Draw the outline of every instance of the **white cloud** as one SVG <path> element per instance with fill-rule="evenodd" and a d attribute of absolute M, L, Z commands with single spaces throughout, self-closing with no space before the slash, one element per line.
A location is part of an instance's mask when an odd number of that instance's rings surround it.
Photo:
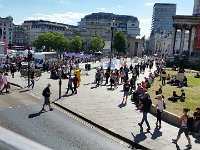
<path fill-rule="evenodd" d="M 154 6 L 155 2 L 146 2 L 145 5 L 148 6 Z"/>
<path fill-rule="evenodd" d="M 50 14 L 43 14 L 39 13 L 35 14 L 35 16 L 28 17 L 24 20 L 46 20 L 60 23 L 64 23 L 68 24 L 77 25 L 77 21 L 78 23 L 81 19 L 82 18 L 86 15 L 88 14 L 84 13 L 80 13 L 67 12 L 65 12 L 67 13 L 58 14 L 60 13 Z"/>
<path fill-rule="evenodd" d="M 121 5 L 117 5 L 118 9 L 119 8 L 123 7 Z"/>
<path fill-rule="evenodd" d="M 0 8 L 2 8 L 4 6 L 0 4 Z"/>
<path fill-rule="evenodd" d="M 96 9 L 99 11 L 105 11 L 106 9 L 107 8 L 101 7 Z"/>
<path fill-rule="evenodd" d="M 140 27 L 141 31 L 140 33 L 140 37 L 143 37 L 145 35 L 147 37 L 151 36 L 150 35 L 151 29 L 151 22 L 152 20 L 148 18 L 142 18 L 144 19 L 139 19 L 140 23 Z"/>
<path fill-rule="evenodd" d="M 62 0 L 60 0 L 60 3 L 63 4 L 65 2 Z"/>

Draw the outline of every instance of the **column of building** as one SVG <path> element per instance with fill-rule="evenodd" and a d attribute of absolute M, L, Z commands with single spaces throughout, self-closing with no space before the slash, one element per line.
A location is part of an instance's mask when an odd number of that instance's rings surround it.
<path fill-rule="evenodd" d="M 185 38 L 185 34 L 186 28 L 183 24 L 181 30 L 181 34 L 180 47 L 179 51 L 180 53 L 178 54 L 182 55 L 183 53 L 184 44 Z"/>
<path fill-rule="evenodd" d="M 172 42 L 171 44 L 172 48 L 171 47 L 172 51 L 172 55 L 173 54 L 177 53 L 175 52 L 176 38 L 177 30 L 177 26 L 175 24 L 173 28 Z"/>

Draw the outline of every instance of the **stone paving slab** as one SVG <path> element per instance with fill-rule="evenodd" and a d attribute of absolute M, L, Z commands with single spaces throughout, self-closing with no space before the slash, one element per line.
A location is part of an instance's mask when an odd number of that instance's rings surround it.
<path fill-rule="evenodd" d="M 147 125 L 144 125 L 144 132 L 140 132 L 140 127 L 136 124 L 141 121 L 142 114 L 136 109 L 129 99 L 126 107 L 120 108 L 117 106 L 121 103 L 123 95 L 122 89 L 122 85 L 118 86 L 116 90 L 112 91 L 108 90 L 109 86 L 103 86 L 96 88 L 90 89 L 96 85 L 93 84 L 95 74 L 95 70 L 89 71 L 89 76 L 85 75 L 82 76 L 82 80 L 80 88 L 78 88 L 78 94 L 73 96 L 65 97 L 57 101 L 61 105 L 71 110 L 100 125 L 118 134 L 131 140 L 135 140 L 142 145 L 147 147 L 150 149 L 174 150 L 177 149 L 175 145 L 171 143 L 171 139 L 176 137 L 178 130 L 179 129 L 164 122 L 163 121 L 161 130 L 155 129 L 156 118 L 149 114 L 148 116 L 151 127 L 152 128 L 151 133 L 144 133 Z M 58 98 L 58 80 L 53 80 L 49 79 L 49 73 L 44 73 L 40 79 L 36 84 L 35 89 L 31 92 L 41 95 L 43 89 L 47 83 L 51 82 L 52 86 L 51 88 L 53 93 L 52 100 Z M 9 80 L 22 86 L 27 85 L 27 81 L 22 81 L 22 80 L 17 73 L 15 79 L 9 78 Z M 200 150 L 200 139 L 195 142 L 195 138 L 192 138 L 193 150 Z M 187 142 L 183 134 L 181 138 L 179 143 L 180 149 L 184 149 Z M 138 82 L 140 82 L 148 75 L 149 71 L 147 70 L 145 74 L 140 75 Z M 63 80 L 62 91 L 63 95 L 66 89 L 67 85 L 67 80 Z M 96 68 L 99 64 L 93 64 Z M 82 63 L 82 68 L 84 65 Z"/>

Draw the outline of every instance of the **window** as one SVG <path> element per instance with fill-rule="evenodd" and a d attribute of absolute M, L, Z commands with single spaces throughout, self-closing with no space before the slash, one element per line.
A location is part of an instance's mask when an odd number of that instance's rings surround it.
<path fill-rule="evenodd" d="M 132 26 L 135 26 L 135 24 L 132 24 Z"/>
<path fill-rule="evenodd" d="M 9 40 L 13 39 L 11 38 L 13 37 L 9 37 Z"/>
<path fill-rule="evenodd" d="M 3 36 L 3 39 L 6 39 L 6 36 Z"/>

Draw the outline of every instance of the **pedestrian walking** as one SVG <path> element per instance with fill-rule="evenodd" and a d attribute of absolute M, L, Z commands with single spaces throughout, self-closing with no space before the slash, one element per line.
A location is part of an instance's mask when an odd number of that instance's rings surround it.
<path fill-rule="evenodd" d="M 3 87 L 1 91 L 0 92 L 1 94 L 5 88 L 6 89 L 6 93 L 10 92 L 8 90 L 8 77 L 7 79 L 8 74 L 6 73 L 5 72 L 2 78 L 3 82 Z"/>
<path fill-rule="evenodd" d="M 187 126 L 188 119 L 189 115 L 188 117 L 188 112 L 191 110 L 187 108 L 184 108 L 183 111 L 183 115 L 179 118 L 181 122 L 181 125 L 176 139 L 172 139 L 173 143 L 177 144 L 177 143 L 180 138 L 182 133 L 184 133 L 188 141 L 188 145 L 185 146 L 189 148 L 190 148 L 192 147 L 191 142 L 191 140 L 189 136 L 189 130 Z"/>
<path fill-rule="evenodd" d="M 156 127 L 162 128 L 161 127 L 161 115 L 164 109 L 164 101 L 162 97 L 162 95 L 159 95 L 157 96 L 158 100 L 156 105 L 157 111 L 157 118 Z M 159 127 L 158 125 L 159 122 Z"/>
<path fill-rule="evenodd" d="M 100 71 L 98 70 L 96 73 L 95 77 L 96 81 L 96 86 L 98 87 L 100 85 L 101 75 Z"/>
<path fill-rule="evenodd" d="M 31 73 L 30 79 L 31 77 L 31 83 L 28 88 L 32 86 L 32 90 L 34 88 L 35 84 L 35 72 L 34 69 Z"/>
<path fill-rule="evenodd" d="M 66 93 L 67 95 L 69 91 L 70 89 L 73 95 L 74 93 L 72 85 L 72 79 L 70 74 L 68 82 L 68 87 Z"/>
<path fill-rule="evenodd" d="M 74 94 L 77 94 L 77 89 L 79 80 L 76 73 L 73 79 L 74 90 Z"/>
<path fill-rule="evenodd" d="M 126 81 L 123 87 L 123 90 L 124 92 L 122 104 L 123 104 L 127 105 L 127 101 L 129 93 L 130 87 L 130 83 L 129 85 L 128 81 Z M 125 104 L 124 102 L 125 100 Z"/>
<path fill-rule="evenodd" d="M 163 69 L 162 73 L 161 74 L 162 85 L 164 86 L 166 83 L 167 74 L 165 70 Z"/>
<path fill-rule="evenodd" d="M 44 97 L 44 103 L 42 109 L 42 111 L 47 111 L 44 109 L 45 105 L 48 105 L 49 106 L 49 110 L 52 111 L 53 109 L 50 104 L 50 95 L 52 94 L 50 90 L 51 85 L 52 84 L 48 83 L 46 88 L 43 90 L 42 94 Z"/>
<path fill-rule="evenodd" d="M 108 81 L 110 77 L 110 73 L 107 69 L 105 75 L 106 81 L 105 85 L 109 84 L 108 83 Z"/>
<path fill-rule="evenodd" d="M 147 118 L 147 114 L 149 113 L 152 103 L 152 100 L 151 100 L 149 95 L 146 91 L 144 95 L 144 96 L 141 100 L 141 102 L 138 107 L 141 111 L 142 110 L 143 115 L 142 119 L 140 123 L 137 124 L 142 128 L 142 127 L 144 120 L 146 124 L 148 128 L 147 127 L 147 132 L 150 132 L 151 129 Z"/>
<path fill-rule="evenodd" d="M 0 90 L 1 92 L 1 88 L 3 84 L 3 73 L 4 72 L 0 71 Z"/>

